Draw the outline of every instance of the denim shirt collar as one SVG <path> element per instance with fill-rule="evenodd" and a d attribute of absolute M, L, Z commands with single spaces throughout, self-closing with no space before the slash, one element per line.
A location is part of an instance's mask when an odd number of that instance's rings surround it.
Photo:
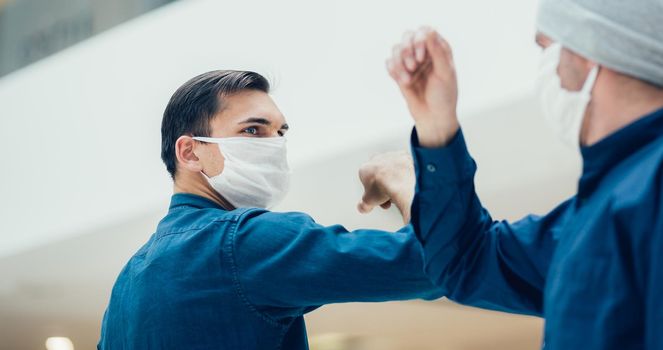
<path fill-rule="evenodd" d="M 179 207 L 187 206 L 201 209 L 208 208 L 213 208 L 225 210 L 225 209 L 216 203 L 211 200 L 204 197 L 188 193 L 175 193 L 171 198 L 170 206 L 169 207 L 169 211 Z"/>
<path fill-rule="evenodd" d="M 581 147 L 581 152 L 583 160 L 583 173 L 580 180 L 578 190 L 578 196 L 582 198 L 589 196 L 595 187 L 607 172 L 629 156 L 647 145 L 663 136 L 663 109 L 660 109 L 630 124 L 601 140 L 596 144 L 586 147 Z"/>

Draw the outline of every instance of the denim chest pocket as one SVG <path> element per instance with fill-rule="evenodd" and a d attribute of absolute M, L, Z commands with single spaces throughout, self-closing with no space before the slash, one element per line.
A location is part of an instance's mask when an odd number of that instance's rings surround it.
<path fill-rule="evenodd" d="M 613 312 L 604 307 L 632 298 L 625 286 L 625 282 L 628 278 L 628 264 L 625 264 L 620 239 L 614 232 L 606 231 L 602 221 L 605 217 L 595 212 L 577 216 L 565 229 L 565 233 L 561 238 L 547 278 L 545 294 L 545 316 L 567 323 L 564 327 L 585 322 L 595 322 L 597 317 L 602 317 Z"/>
<path fill-rule="evenodd" d="M 615 285 L 614 272 L 616 252 L 611 251 L 613 237 L 607 237 L 595 229 L 593 220 L 576 220 L 567 227 L 566 235 L 561 240 L 549 272 L 546 289 L 546 314 L 551 313 L 564 317 L 576 317 L 580 319 L 591 318 L 596 308 L 596 297 L 600 298 L 602 293 L 620 286 Z"/>
<path fill-rule="evenodd" d="M 628 263 L 624 263 L 617 251 L 612 254 L 579 254 L 558 262 L 558 266 L 551 268 L 546 293 L 544 311 L 546 322 L 545 339 L 555 348 L 576 348 L 582 344 L 590 348 L 610 348 L 629 339 L 642 337 L 642 325 L 643 299 L 637 288 L 632 283 L 632 278 L 628 271 Z M 635 349 L 639 347 L 627 347 Z"/>
<path fill-rule="evenodd" d="M 558 265 L 552 278 L 553 286 L 556 284 L 562 284 L 566 290 L 576 290 L 580 292 L 587 290 L 594 290 L 600 287 L 605 287 L 606 282 L 608 282 L 610 273 L 610 257 L 606 255 L 583 254 L 582 258 L 574 257 L 558 262 Z"/>

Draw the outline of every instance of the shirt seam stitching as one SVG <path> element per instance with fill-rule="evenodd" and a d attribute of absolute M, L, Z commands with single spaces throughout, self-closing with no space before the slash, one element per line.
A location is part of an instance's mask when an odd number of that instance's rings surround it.
<path fill-rule="evenodd" d="M 278 328 L 284 335 L 285 326 L 266 314 L 257 309 L 248 299 L 245 293 L 240 280 L 239 277 L 238 269 L 235 258 L 235 239 L 238 225 L 237 221 L 233 221 L 231 230 L 230 231 L 230 238 L 226 246 L 229 256 L 235 291 L 240 299 L 245 305 L 251 311 L 266 322 Z M 280 344 L 277 349 L 281 348 Z"/>
<path fill-rule="evenodd" d="M 202 230 L 208 227 L 213 224 L 220 222 L 231 222 L 236 220 L 236 216 L 231 218 L 218 218 L 213 220 L 210 224 L 202 226 L 190 227 L 171 231 L 165 232 L 156 236 L 157 241 L 164 237 L 172 235 L 181 234 L 192 231 L 198 230 Z"/>

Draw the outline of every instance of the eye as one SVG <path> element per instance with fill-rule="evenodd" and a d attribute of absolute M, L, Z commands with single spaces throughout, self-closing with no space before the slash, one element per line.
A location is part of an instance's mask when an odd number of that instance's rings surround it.
<path fill-rule="evenodd" d="M 257 127 L 250 127 L 243 129 L 242 132 L 248 134 L 253 135 L 257 135 L 259 131 Z"/>

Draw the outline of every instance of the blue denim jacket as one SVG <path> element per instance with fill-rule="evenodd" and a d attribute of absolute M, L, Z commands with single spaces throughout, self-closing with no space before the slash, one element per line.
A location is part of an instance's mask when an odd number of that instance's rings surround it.
<path fill-rule="evenodd" d="M 578 185 L 578 193 L 545 216 L 530 215 L 517 222 L 494 221 L 481 204 L 474 187 L 475 164 L 468 152 L 461 132 L 447 147 L 432 149 L 419 147 L 415 132 L 412 142 L 417 176 L 417 188 L 412 210 L 412 223 L 424 249 L 426 272 L 450 299 L 475 306 L 541 316 L 546 318 L 544 348 L 558 350 L 581 349 L 663 349 L 663 109 L 640 119 L 591 146 L 582 149 L 583 173 Z"/>
<path fill-rule="evenodd" d="M 117 279 L 103 321 L 99 349 L 224 349 L 232 350 L 275 349 L 295 350 L 308 348 L 303 315 L 325 304 L 347 302 L 373 302 L 420 298 L 431 299 L 441 296 L 424 273 L 421 247 L 409 225 L 396 232 L 365 230 L 349 232 L 342 226 L 321 226 L 303 213 L 279 213 L 258 209 L 242 209 L 227 211 L 207 199 L 189 194 L 174 194 L 167 217 L 161 221 L 152 237 L 128 262 Z"/>

